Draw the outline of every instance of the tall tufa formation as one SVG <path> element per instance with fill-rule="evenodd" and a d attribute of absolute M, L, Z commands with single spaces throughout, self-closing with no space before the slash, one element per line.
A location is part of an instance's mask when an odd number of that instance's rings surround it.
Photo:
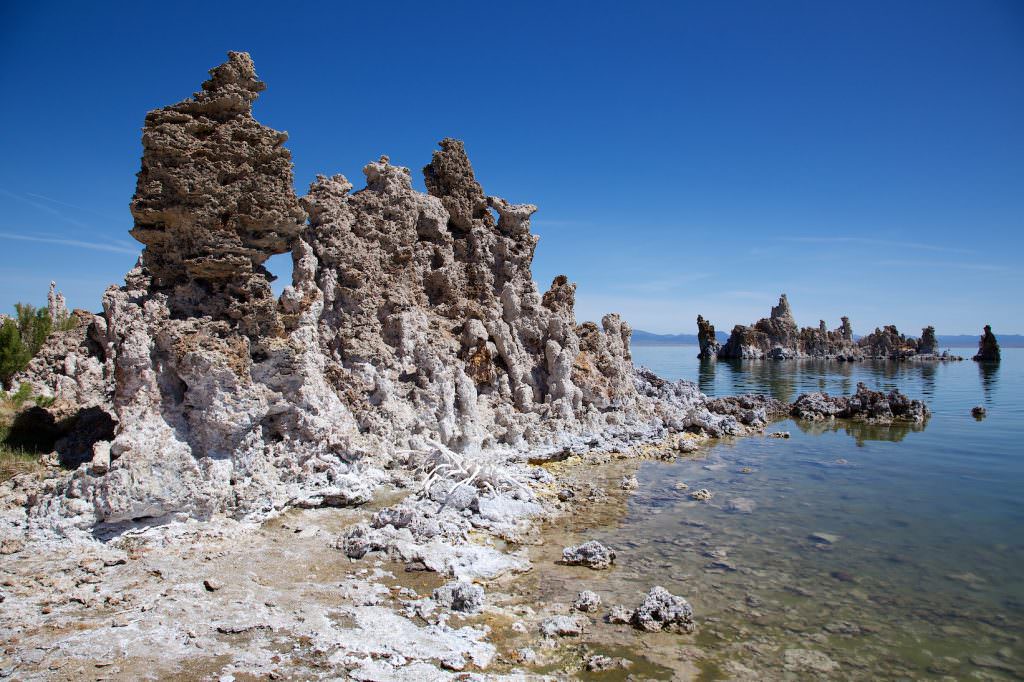
<path fill-rule="evenodd" d="M 230 321 L 251 337 L 280 330 L 274 315 L 276 305 L 269 286 L 271 277 L 262 265 L 270 255 L 288 252 L 306 217 L 294 196 L 291 155 L 283 145 L 288 135 L 260 124 L 252 116 L 252 105 L 266 86 L 257 78 L 252 60 L 246 53 L 230 52 L 227 62 L 209 71 L 211 76 L 190 99 L 147 113 L 144 129 L 142 166 L 131 208 L 136 223 L 130 233 L 144 245 L 143 262 L 153 290 L 167 293 L 173 317 L 209 316 Z"/>
<path fill-rule="evenodd" d="M 770 316 L 762 319 L 751 326 L 738 325 L 733 329 L 729 339 L 719 352 L 719 359 L 788 359 L 807 356 L 830 356 L 843 355 L 850 347 L 844 337 L 846 333 L 843 328 L 830 332 L 826 330 L 822 321 L 818 328 L 798 328 L 786 295 L 782 294 L 777 305 L 772 308 Z"/>
<path fill-rule="evenodd" d="M 923 355 L 933 355 L 938 353 L 938 344 L 934 326 L 929 326 L 922 328 L 922 334 L 917 344 L 917 353 Z"/>
<path fill-rule="evenodd" d="M 990 325 L 985 325 L 983 335 L 980 337 L 978 353 L 972 359 L 979 362 L 1000 362 L 1001 358 L 1001 354 L 997 339 L 993 333 Z"/>
<path fill-rule="evenodd" d="M 143 137 L 144 156 L 132 208 L 135 237 L 146 246 L 139 264 L 103 296 L 104 312 L 54 348 L 68 356 L 60 367 L 89 368 L 88 374 L 63 375 L 53 352 L 34 371 L 40 386 L 58 396 L 71 381 L 108 419 L 106 433 L 97 429 L 74 442 L 92 459 L 74 472 L 60 496 L 40 495 L 28 513 L 42 526 L 90 528 L 95 524 L 218 514 L 258 518 L 290 505 L 355 505 L 370 499 L 374 485 L 399 475 L 393 469 L 436 456 L 522 456 L 523 451 L 559 452 L 582 443 L 634 443 L 689 429 L 715 434 L 736 433 L 764 419 L 711 410 L 693 385 L 674 384 L 633 368 L 629 348 L 631 329 L 615 314 L 606 315 L 599 325 L 575 320 L 575 284 L 559 275 L 542 296 L 532 280 L 531 265 L 538 238 L 529 229 L 535 207 L 484 194 L 460 141 L 445 138 L 424 171 L 428 195 L 413 190 L 410 171 L 383 157 L 365 166 L 366 187 L 356 192 L 344 176 L 318 177 L 301 200 L 294 195 L 286 135 L 259 124 L 250 111 L 262 85 L 247 54 L 231 53 L 192 98 L 148 114 Z M 265 259 L 287 251 L 293 256 L 293 279 L 278 301 L 271 295 Z"/>
<path fill-rule="evenodd" d="M 64 295 L 56 289 L 56 282 L 51 280 L 48 295 L 48 312 L 51 323 L 55 329 L 68 320 L 70 314 L 67 307 Z"/>
<path fill-rule="evenodd" d="M 700 315 L 698 315 L 697 320 L 699 353 L 698 359 L 716 359 L 720 350 L 720 344 L 717 339 L 714 326 Z"/>

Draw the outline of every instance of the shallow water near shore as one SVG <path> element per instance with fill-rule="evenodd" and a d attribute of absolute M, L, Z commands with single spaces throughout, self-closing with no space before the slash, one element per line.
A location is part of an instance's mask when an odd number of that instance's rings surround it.
<path fill-rule="evenodd" d="M 584 638 L 589 651 L 620 645 L 633 648 L 634 672 L 653 677 L 796 679 L 820 677 L 866 679 L 920 678 L 1019 679 L 1024 675 L 1024 475 L 1024 350 L 1009 349 L 999 367 L 985 367 L 971 361 L 944 364 L 791 362 L 700 363 L 694 346 L 635 346 L 633 360 L 665 377 L 691 379 L 711 396 L 763 391 L 788 402 L 807 390 L 851 394 L 859 380 L 880 391 L 895 389 L 926 401 L 934 414 L 923 428 L 810 425 L 789 420 L 773 423 L 768 432 L 789 431 L 789 439 L 760 437 L 721 442 L 674 462 L 643 461 L 636 470 L 640 488 L 599 512 L 575 514 L 551 531 L 550 541 L 534 553 L 537 569 L 527 580 L 530 599 L 570 602 L 578 589 L 594 589 L 605 603 L 634 607 L 656 583 L 691 600 L 699 627 L 696 636 L 643 635 L 600 623 Z M 598 573 L 554 564 L 562 545 L 595 538 L 617 550 L 617 566 Z M 707 487 L 715 496 L 706 504 L 689 499 L 690 491 Z M 970 413 L 974 405 L 987 406 L 988 418 L 978 421 Z M 613 488 L 621 472 L 613 469 L 602 483 Z M 622 462 L 622 472 L 638 466 Z"/>

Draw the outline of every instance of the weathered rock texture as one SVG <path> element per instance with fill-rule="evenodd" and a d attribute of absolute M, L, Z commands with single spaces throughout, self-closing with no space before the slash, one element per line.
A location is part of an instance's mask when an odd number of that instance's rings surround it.
<path fill-rule="evenodd" d="M 130 233 L 146 247 L 142 255 L 151 293 L 166 293 L 168 310 L 173 318 L 208 316 L 226 321 L 248 336 L 280 334 L 268 273 L 261 265 L 272 255 L 289 251 L 306 218 L 294 195 L 291 155 L 283 145 L 288 135 L 259 124 L 252 116 L 252 105 L 266 85 L 258 79 L 248 54 L 231 52 L 227 62 L 210 71 L 211 77 L 192 98 L 147 114 L 144 128 L 142 165 L 131 207 L 136 224 Z"/>
<path fill-rule="evenodd" d="M 786 295 L 782 293 L 777 306 L 773 307 L 769 317 L 760 320 L 751 326 L 738 325 L 733 329 L 729 339 L 719 352 L 719 357 L 723 359 L 789 359 L 801 357 L 844 357 L 855 353 L 851 327 L 848 318 L 843 317 L 841 326 L 833 331 L 827 331 L 824 320 L 816 327 L 798 328 Z"/>
<path fill-rule="evenodd" d="M 979 351 L 972 359 L 980 362 L 999 362 L 1001 358 L 1000 349 L 996 338 L 991 329 L 991 325 L 985 325 L 984 332 L 979 341 Z"/>
<path fill-rule="evenodd" d="M 76 459 L 92 458 L 51 494 L 30 496 L 29 518 L 42 527 L 63 529 L 187 515 L 202 518 L 217 514 L 259 518 L 288 506 L 361 504 L 399 466 L 432 471 L 429 497 L 447 505 L 487 505 L 472 489 L 454 483 L 460 476 L 495 491 L 497 478 L 480 473 L 500 452 L 505 459 L 661 440 L 672 432 L 741 433 L 751 428 L 731 413 L 715 413 L 692 384 L 667 382 L 631 366 L 629 326 L 612 313 L 597 324 L 575 320 L 575 285 L 562 275 L 541 295 L 529 271 L 538 238 L 529 231 L 534 207 L 487 195 L 477 181 L 461 142 L 445 138 L 424 171 L 427 195 L 413 190 L 410 171 L 383 158 L 364 167 L 367 187 L 355 192 L 344 176 L 318 177 L 304 198 L 295 197 L 286 134 L 265 127 L 252 118 L 252 104 L 263 88 L 246 53 L 232 53 L 193 97 L 146 115 L 142 167 L 132 205 L 135 237 L 146 246 L 138 266 L 103 296 L 103 313 L 58 339 L 33 371 L 33 381 L 57 398 L 95 406 L 116 428 L 113 434 L 85 436 Z M 276 301 L 263 262 L 271 255 L 292 252 L 293 282 Z"/>
<path fill-rule="evenodd" d="M 945 353 L 939 354 L 934 327 L 924 328 L 920 339 L 904 336 L 892 325 L 879 329 L 858 340 L 854 340 L 852 326 L 848 317 L 842 317 L 840 326 L 834 330 L 828 330 L 823 319 L 817 327 L 798 328 L 785 294 L 782 294 L 778 305 L 772 308 L 771 315 L 750 326 L 738 325 L 733 329 L 729 339 L 717 352 L 720 359 L 777 359 L 822 358 L 851 361 L 867 359 L 922 360 L 958 360 L 962 358 Z M 698 316 L 698 335 L 705 326 L 711 326 Z"/>
<path fill-rule="evenodd" d="M 697 318 L 699 353 L 698 358 L 703 359 L 717 359 L 721 346 L 716 337 L 715 329 L 713 324 L 706 320 L 699 314 Z"/>

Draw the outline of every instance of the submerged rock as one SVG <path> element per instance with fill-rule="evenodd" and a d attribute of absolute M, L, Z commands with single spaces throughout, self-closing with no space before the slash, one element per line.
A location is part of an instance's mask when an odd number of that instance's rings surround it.
<path fill-rule="evenodd" d="M 996 338 L 991 329 L 991 325 L 985 325 L 984 332 L 979 341 L 979 348 L 978 353 L 972 359 L 979 362 L 999 362 L 1001 358 L 1001 352 Z"/>
<path fill-rule="evenodd" d="M 987 409 L 983 406 L 978 406 L 972 407 L 971 413 L 974 418 L 978 420 L 984 419 L 987 415 Z"/>
<path fill-rule="evenodd" d="M 563 563 L 570 565 L 578 565 L 585 566 L 594 570 L 608 569 L 614 562 L 616 556 L 615 552 L 596 541 L 591 540 L 580 545 L 563 548 Z"/>
<path fill-rule="evenodd" d="M 708 501 L 713 498 L 714 494 L 706 488 L 702 488 L 690 493 L 690 497 L 695 500 L 699 501 L 704 502 Z"/>

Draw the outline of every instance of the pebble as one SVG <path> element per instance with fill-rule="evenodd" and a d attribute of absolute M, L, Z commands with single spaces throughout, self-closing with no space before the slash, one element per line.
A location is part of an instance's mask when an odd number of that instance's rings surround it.
<path fill-rule="evenodd" d="M 207 592 L 214 592 L 219 590 L 224 587 L 224 583 L 216 578 L 210 578 L 203 581 L 203 585 Z"/>
<path fill-rule="evenodd" d="M 702 488 L 690 494 L 690 498 L 700 501 L 707 501 L 711 499 L 715 495 L 706 488 Z"/>

